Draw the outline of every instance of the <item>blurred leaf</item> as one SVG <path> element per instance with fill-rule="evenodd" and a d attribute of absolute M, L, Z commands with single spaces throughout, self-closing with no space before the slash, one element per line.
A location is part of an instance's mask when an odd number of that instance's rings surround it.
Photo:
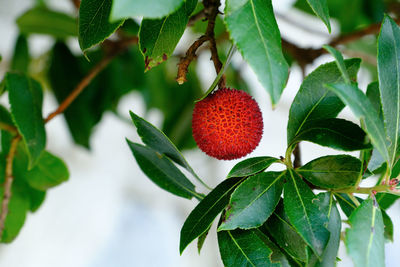
<path fill-rule="evenodd" d="M 28 72 L 29 62 L 30 64 L 30 59 L 28 43 L 26 36 L 20 34 L 17 38 L 14 49 L 14 51 L 11 63 L 10 70 L 15 71 L 26 73 Z"/>
<path fill-rule="evenodd" d="M 324 23 L 327 26 L 329 33 L 331 32 L 331 28 L 329 15 L 329 11 L 327 3 L 327 0 L 307 0 L 308 3 L 314 12 Z"/>
<path fill-rule="evenodd" d="M 272 263 L 270 257 L 272 253 L 271 249 L 267 246 L 266 237 L 259 229 L 252 229 L 250 230 L 218 231 L 218 243 L 222 260 L 225 267 L 248 266 L 281 266 L 281 263 Z"/>
<path fill-rule="evenodd" d="M 222 212 L 224 208 L 228 205 L 230 196 L 234 190 L 243 180 L 242 178 L 232 178 L 225 180 L 221 183 L 206 196 L 192 211 L 187 218 L 181 230 L 180 237 L 180 251 L 181 255 L 184 250 L 192 241 L 206 232 L 209 228 L 217 215 Z"/>
<path fill-rule="evenodd" d="M 7 73 L 5 79 L 6 83 L 6 87 L 9 93 L 9 100 L 11 107 L 11 113 L 13 121 L 18 129 L 19 133 L 20 133 L 27 148 L 29 157 L 29 165 L 28 169 L 31 169 L 37 162 L 46 144 L 46 135 L 42 113 L 43 94 L 41 85 L 36 81 L 23 74 L 11 73 Z"/>
<path fill-rule="evenodd" d="M 137 0 L 133 1 L 119 0 L 113 0 L 112 9 L 110 19 L 113 21 L 125 18 L 132 17 L 142 16 L 145 18 L 160 18 L 165 16 L 173 12 L 181 6 L 184 0 L 165 0 L 161 1 L 157 0 Z"/>
<path fill-rule="evenodd" d="M 319 201 L 312 191 L 302 179 L 293 170 L 289 169 L 287 173 L 287 182 L 284 187 L 284 208 L 287 215 L 297 232 L 301 235 L 304 240 L 311 248 L 320 260 L 322 256 L 329 239 L 330 234 L 325 225 L 328 221 L 327 215 L 321 212 L 316 202 Z"/>
<path fill-rule="evenodd" d="M 391 219 L 387 213 L 385 212 L 387 211 L 382 210 L 382 217 L 384 225 L 384 236 L 386 240 L 393 242 L 393 223 Z"/>
<path fill-rule="evenodd" d="M 129 146 L 140 168 L 153 182 L 163 189 L 175 195 L 190 199 L 193 197 L 198 197 L 198 195 L 195 191 L 195 187 L 177 167 L 173 164 L 169 158 L 148 147 L 135 143 L 133 143 L 127 140 Z"/>
<path fill-rule="evenodd" d="M 172 54 L 174 50 L 185 30 L 190 16 L 195 8 L 198 0 L 186 0 L 180 8 L 173 13 L 160 19 L 144 19 L 141 24 L 139 34 L 139 45 L 145 59 L 145 68 L 148 70 L 167 60 Z"/>
<path fill-rule="evenodd" d="M 289 219 L 284 211 L 283 202 L 281 201 L 277 206 L 274 212 L 263 226 L 267 230 L 269 234 L 282 249 L 297 261 L 307 262 L 307 246 L 302 237 L 298 233 L 293 226 L 289 221 Z"/>
<path fill-rule="evenodd" d="M 367 142 L 365 132 L 357 125 L 349 121 L 343 119 L 331 118 L 324 118 L 326 119 L 309 120 L 304 123 L 300 131 L 293 140 L 289 146 L 293 148 L 295 144 L 301 141 L 309 141 L 321 145 L 344 151 L 351 151 L 372 148 L 371 144 Z"/>
<path fill-rule="evenodd" d="M 227 178 L 236 177 L 243 177 L 250 176 L 265 170 L 266 169 L 272 164 L 277 162 L 280 160 L 279 159 L 271 157 L 265 156 L 263 157 L 259 157 L 249 158 L 242 161 L 238 163 L 232 168 L 227 177 Z"/>
<path fill-rule="evenodd" d="M 70 37 L 74 37 L 78 35 L 77 20 L 69 15 L 55 11 L 47 9 L 46 7 L 40 6 L 29 10 L 19 17 L 16 22 L 22 34 L 43 34 L 50 35 L 56 38 L 63 39 Z"/>
<path fill-rule="evenodd" d="M 122 32 L 123 33 L 129 36 L 137 36 L 139 31 L 140 26 L 138 24 L 135 20 L 131 19 L 126 19 L 122 25 L 121 25 L 120 29 Z"/>
<path fill-rule="evenodd" d="M 112 0 L 82 0 L 80 4 L 79 11 L 79 17 L 78 21 L 79 23 L 78 30 L 79 32 L 78 37 L 80 48 L 84 52 L 91 47 L 102 42 L 106 39 L 119 28 L 122 24 L 123 20 L 118 21 L 114 23 L 109 23 L 109 17 L 111 10 Z"/>
<path fill-rule="evenodd" d="M 373 200 L 369 198 L 362 203 L 352 214 L 349 218 L 349 221 L 351 228 L 346 229 L 346 233 L 345 242 L 348 255 L 352 258 L 353 262 L 356 267 L 385 266 L 384 235 L 384 225 L 381 212 L 378 206 Z"/>
<path fill-rule="evenodd" d="M 322 267 L 336 267 L 336 257 L 338 253 L 340 240 L 341 230 L 341 224 L 342 224 L 340 215 L 335 202 L 331 194 L 329 193 L 321 193 L 318 195 L 320 211 L 328 215 L 327 216 L 329 221 L 327 227 L 330 233 L 330 237 L 328 243 L 322 256 L 322 260 L 315 266 Z"/>
<path fill-rule="evenodd" d="M 378 203 L 380 208 L 384 210 L 388 209 L 391 206 L 396 202 L 396 200 L 400 198 L 400 196 L 391 194 L 389 193 L 377 193 L 376 195 L 376 199 Z"/>
<path fill-rule="evenodd" d="M 304 125 L 307 121 L 312 120 L 331 118 L 335 118 L 344 107 L 343 103 L 335 94 L 324 87 L 325 83 L 335 83 L 343 81 L 341 74 L 335 62 L 331 62 L 320 66 L 307 76 L 304 80 L 291 106 L 289 114 L 289 119 L 287 129 L 287 142 L 289 145 L 300 131 L 304 129 Z M 351 79 L 355 79 L 360 65 L 360 59 L 350 59 L 344 61 Z"/>
<path fill-rule="evenodd" d="M 398 144 L 400 136 L 400 58 L 396 55 L 400 55 L 400 30 L 396 23 L 390 17 L 386 16 L 385 17 L 378 40 L 378 66 L 379 86 L 384 120 L 384 124 L 386 132 L 387 145 L 387 149 L 389 156 L 389 165 L 393 167 L 399 148 Z M 380 151 L 386 159 L 386 156 L 383 150 Z"/>
<path fill-rule="evenodd" d="M 279 100 L 287 81 L 288 73 L 288 65 L 282 53 L 280 33 L 274 17 L 272 5 L 270 0 L 260 0 L 240 1 L 235 1 L 231 0 L 226 2 L 225 15 L 225 20 L 230 36 L 245 59 L 253 69 L 262 85 L 269 93 L 271 97 L 272 105 L 275 105 Z"/>
<path fill-rule="evenodd" d="M 330 84 L 326 86 L 336 93 L 346 105 L 350 107 L 354 114 L 358 119 L 363 119 L 365 126 L 365 130 L 369 136 L 373 145 L 377 148 L 386 161 L 389 162 L 389 158 L 388 151 L 386 145 L 385 131 L 384 126 L 378 116 L 376 112 L 375 113 L 371 103 L 364 93 L 354 84 Z"/>
<path fill-rule="evenodd" d="M 214 30 L 215 38 L 218 39 L 222 34 L 226 33 L 226 27 L 223 20 L 224 19 L 219 16 L 217 16 L 215 22 Z M 206 31 L 208 23 L 208 21 L 203 19 L 199 19 L 195 23 L 191 28 L 195 33 L 204 34 Z M 200 11 L 203 6 L 203 5 L 198 4 L 197 7 L 193 13 L 194 14 L 195 14 Z M 222 62 L 226 61 L 222 58 L 220 58 Z"/>
<path fill-rule="evenodd" d="M 283 188 L 283 177 L 286 172 L 263 172 L 250 177 L 236 188 L 231 197 L 229 205 L 225 214 L 225 218 L 222 222 L 217 231 L 226 230 L 233 230 L 237 228 L 248 229 L 261 226 L 273 212 L 280 199 Z"/>
<path fill-rule="evenodd" d="M 361 161 L 357 158 L 347 155 L 335 155 L 333 156 L 326 156 L 315 159 L 311 161 L 297 170 L 299 174 L 313 184 L 319 187 L 326 188 L 344 188 L 354 186 L 361 174 Z"/>

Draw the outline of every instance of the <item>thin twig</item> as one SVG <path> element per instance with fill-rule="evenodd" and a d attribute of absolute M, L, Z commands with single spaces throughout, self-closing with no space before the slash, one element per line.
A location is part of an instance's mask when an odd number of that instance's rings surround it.
<path fill-rule="evenodd" d="M 194 25 L 197 21 L 204 18 L 205 16 L 205 12 L 203 8 L 202 10 L 201 10 L 197 13 L 191 16 L 189 19 L 187 26 L 190 27 Z"/>
<path fill-rule="evenodd" d="M 3 197 L 1 205 L 0 222 L 0 239 L 2 238 L 5 225 L 6 218 L 7 218 L 9 202 L 12 195 L 12 185 L 14 177 L 13 176 L 13 162 L 18 144 L 22 136 L 18 135 L 16 136 L 15 136 L 11 142 L 10 149 L 6 159 L 6 167 L 4 187 Z"/>
<path fill-rule="evenodd" d="M 293 165 L 294 168 L 297 168 L 301 166 L 301 158 L 300 143 L 298 143 L 293 151 L 294 158 Z"/>
<path fill-rule="evenodd" d="M 0 122 L 0 130 L 4 130 L 14 134 L 17 134 L 18 132 L 16 127 L 12 125 L 6 123 Z"/>
<path fill-rule="evenodd" d="M 78 9 L 79 9 L 81 1 L 79 0 L 71 0 L 71 1 L 77 10 Z"/>
<path fill-rule="evenodd" d="M 68 96 L 58 107 L 56 110 L 49 114 L 45 120 L 44 119 L 45 123 L 49 122 L 52 119 L 59 114 L 63 113 L 69 106 L 80 94 L 90 83 L 116 56 L 127 48 L 128 48 L 130 44 L 137 42 L 137 37 L 127 40 L 123 40 L 116 42 L 109 43 L 109 46 L 111 46 L 110 51 L 107 56 L 106 56 L 96 65 L 92 68 L 89 72 L 79 83 L 75 88 Z"/>

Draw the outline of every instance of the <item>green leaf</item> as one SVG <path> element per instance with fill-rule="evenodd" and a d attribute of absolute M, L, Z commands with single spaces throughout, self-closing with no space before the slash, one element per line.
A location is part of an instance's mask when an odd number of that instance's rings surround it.
<path fill-rule="evenodd" d="M 16 22 L 22 34 L 43 34 L 50 35 L 56 38 L 63 39 L 70 37 L 78 36 L 77 20 L 74 18 L 66 14 L 50 10 L 42 6 L 40 6 L 29 10 L 19 17 Z"/>
<path fill-rule="evenodd" d="M 227 178 L 236 177 L 243 177 L 250 176 L 265 170 L 266 169 L 272 164 L 277 162 L 280 160 L 279 159 L 271 157 L 265 156 L 263 157 L 256 157 L 247 159 L 242 161 L 238 163 L 232 168 L 227 177 Z"/>
<path fill-rule="evenodd" d="M 384 225 L 381 212 L 377 204 L 373 200 L 369 198 L 362 203 L 352 214 L 349 219 L 349 221 L 351 228 L 346 229 L 346 233 L 345 242 L 348 255 L 352 258 L 353 262 L 356 267 L 385 266 L 384 235 Z"/>
<path fill-rule="evenodd" d="M 297 232 L 301 235 L 304 240 L 311 248 L 318 258 L 320 259 L 328 242 L 330 234 L 325 225 L 328 221 L 327 215 L 321 212 L 316 202 L 319 201 L 310 188 L 302 180 L 293 170 L 289 169 L 287 175 L 288 182 L 284 185 L 284 208 L 287 215 Z"/>
<path fill-rule="evenodd" d="M 234 190 L 243 180 L 242 178 L 233 178 L 225 180 L 221 183 L 206 196 L 192 211 L 189 215 L 184 224 L 181 230 L 180 237 L 180 252 L 181 254 L 188 245 L 195 239 L 200 236 L 208 230 L 217 215 L 228 205 L 230 196 Z"/>
<path fill-rule="evenodd" d="M 179 8 L 185 0 L 165 0 L 161 1 L 157 0 L 137 0 L 133 1 L 123 0 L 113 0 L 112 10 L 110 18 L 113 21 L 125 18 L 132 17 L 142 16 L 145 18 L 161 18 L 173 12 Z"/>
<path fill-rule="evenodd" d="M 330 34 L 331 33 L 331 29 L 328 5 L 327 2 L 327 0 L 307 0 L 308 3 L 314 12 L 324 23 L 327 27 Z"/>
<path fill-rule="evenodd" d="M 311 161 L 297 170 L 299 174 L 313 184 L 319 187 L 331 189 L 336 188 L 344 188 L 354 186 L 359 178 L 361 174 L 361 161 L 357 158 L 347 155 L 335 155 L 333 156 L 327 156 L 321 157 Z"/>
<path fill-rule="evenodd" d="M 378 203 L 380 208 L 384 210 L 388 209 L 391 206 L 400 198 L 400 196 L 391 194 L 389 193 L 380 193 L 376 194 L 376 199 Z"/>
<path fill-rule="evenodd" d="M 343 79 L 345 83 L 350 83 L 350 80 L 348 72 L 347 72 L 343 57 L 341 53 L 339 51 L 332 47 L 328 45 L 324 45 L 323 48 L 329 52 L 335 59 L 335 61 L 342 75 Z"/>
<path fill-rule="evenodd" d="M 347 217 L 350 217 L 352 213 L 357 207 L 354 202 L 350 199 L 348 195 L 343 193 L 335 193 L 335 197 L 339 204 L 341 208 Z M 361 204 L 363 201 L 363 199 L 356 197 L 356 198 Z"/>
<path fill-rule="evenodd" d="M 153 67 L 167 60 L 172 54 L 174 50 L 185 30 L 190 16 L 195 8 L 198 1 L 196 0 L 185 0 L 182 6 L 175 12 L 167 16 L 160 19 L 144 19 L 141 24 L 139 34 L 139 45 L 145 59 L 145 69 L 149 70 Z"/>
<path fill-rule="evenodd" d="M 259 229 L 254 229 L 250 230 L 245 230 L 223 231 L 218 232 L 218 241 L 221 257 L 225 267 L 250 266 L 282 266 L 278 263 L 272 263 L 270 258 L 273 251 L 268 247 L 265 235 Z"/>
<path fill-rule="evenodd" d="M 264 235 L 264 241 L 267 245 L 272 251 L 272 254 L 270 255 L 270 259 L 272 263 L 280 263 L 280 266 L 285 267 L 289 267 L 291 266 L 287 256 L 269 239 L 267 235 L 263 231 Z M 260 229 L 261 231 L 265 230 L 262 228 L 257 228 Z"/>
<path fill-rule="evenodd" d="M 388 151 L 386 145 L 385 131 L 381 120 L 380 120 L 371 103 L 364 93 L 354 84 L 330 84 L 326 86 L 336 93 L 346 105 L 350 107 L 354 114 L 358 119 L 363 119 L 365 126 L 365 130 L 369 136 L 373 145 L 377 148 L 386 161 L 389 162 L 389 158 Z"/>
<path fill-rule="evenodd" d="M 42 116 L 42 108 L 43 94 L 41 85 L 36 81 L 22 74 L 12 73 L 8 73 L 5 78 L 6 83 L 6 87 L 9 93 L 9 100 L 11 107 L 11 112 L 12 118 L 19 132 L 20 133 L 27 148 L 29 157 L 29 170 L 35 165 L 46 145 L 46 134 L 44 126 L 44 122 Z"/>
<path fill-rule="evenodd" d="M 315 266 L 322 267 L 335 267 L 336 257 L 338 253 L 341 231 L 341 224 L 342 224 L 340 215 L 336 205 L 331 194 L 329 193 L 322 193 L 318 195 L 320 210 L 327 215 L 329 221 L 327 227 L 330 233 L 330 237 L 328 243 L 322 256 L 322 260 Z"/>
<path fill-rule="evenodd" d="M 193 170 L 187 162 L 183 156 L 175 146 L 168 138 L 164 133 L 159 130 L 154 126 L 142 118 L 138 116 L 134 113 L 130 112 L 131 117 L 133 122 L 137 128 L 138 133 L 144 143 L 161 154 L 165 154 L 175 162 L 185 168 L 189 171 L 196 177 L 197 177 Z"/>
<path fill-rule="evenodd" d="M 282 53 L 280 33 L 274 15 L 271 0 L 248 0 L 244 5 L 242 1 L 233 1 L 231 0 L 226 2 L 225 22 L 231 37 L 244 58 L 253 69 L 262 85 L 269 93 L 271 97 L 272 105 L 275 105 L 279 100 L 288 78 L 288 65 Z"/>
<path fill-rule="evenodd" d="M 367 142 L 365 132 L 357 125 L 347 120 L 334 118 L 327 118 L 323 119 L 311 120 L 306 121 L 300 131 L 292 141 L 289 147 L 294 147 L 295 144 L 301 141 L 309 141 L 324 146 L 330 147 L 338 150 L 349 151 L 359 150 L 372 148 L 371 144 Z"/>
<path fill-rule="evenodd" d="M 93 46 L 102 42 L 106 39 L 120 27 L 124 21 L 122 20 L 112 23 L 109 22 L 109 17 L 111 10 L 112 0 L 82 0 L 80 5 L 79 12 L 78 37 L 80 48 L 84 52 Z"/>
<path fill-rule="evenodd" d="M 119 30 L 124 34 L 131 37 L 136 36 L 137 36 L 139 31 L 140 27 L 136 21 L 132 19 L 126 19 L 123 24 L 120 28 Z"/>
<path fill-rule="evenodd" d="M 210 228 L 198 237 L 197 247 L 198 249 L 198 253 L 200 254 L 202 248 L 207 237 L 211 227 L 211 226 L 210 224 Z"/>
<path fill-rule="evenodd" d="M 20 34 L 17 38 L 11 63 L 10 70 L 15 71 L 27 73 L 29 65 L 30 59 L 28 43 L 26 36 Z"/>
<path fill-rule="evenodd" d="M 249 178 L 236 188 L 231 197 L 230 203 L 225 214 L 225 219 L 219 227 L 217 231 L 226 230 L 233 230 L 237 228 L 246 229 L 258 227 L 264 223 L 273 212 L 280 199 L 283 187 L 283 177 L 286 172 L 263 172 Z"/>
<path fill-rule="evenodd" d="M 24 179 L 29 185 L 31 187 L 37 190 L 44 191 L 52 187 L 54 187 L 68 180 L 69 174 L 67 167 L 61 159 L 46 151 L 43 152 L 39 158 L 36 165 L 30 170 L 27 169 L 26 159 L 25 161 L 20 150 L 19 154 L 14 165 L 16 165 L 15 177 L 18 179 Z"/>
<path fill-rule="evenodd" d="M 383 210 L 381 210 L 382 212 L 382 217 L 384 225 L 384 236 L 386 240 L 393 242 L 393 223 L 391 219 L 387 213 Z"/>
<path fill-rule="evenodd" d="M 389 156 L 389 164 L 391 167 L 394 165 L 397 153 L 399 149 L 400 127 L 400 30 L 396 23 L 389 17 L 385 15 L 378 40 L 378 70 L 379 84 L 386 134 L 388 142 L 387 143 L 387 149 Z"/>
<path fill-rule="evenodd" d="M 200 196 L 195 191 L 195 187 L 177 167 L 168 158 L 149 147 L 127 141 L 129 146 L 140 168 L 153 182 L 163 189 L 175 195 L 190 199 L 194 196 L 195 197 Z"/>
<path fill-rule="evenodd" d="M 289 223 L 289 219 L 284 211 L 283 202 L 281 201 L 278 205 L 274 212 L 267 221 L 261 228 L 264 227 L 268 233 L 283 250 L 297 261 L 307 262 L 307 245 L 290 222 Z"/>
<path fill-rule="evenodd" d="M 30 205 L 28 196 L 24 195 L 13 187 L 12 193 L 8 208 L 8 214 L 5 221 L 5 226 L 1 240 L 2 243 L 9 243 L 13 241 L 20 231 L 25 221 L 26 215 Z M 0 187 L 0 199 L 3 199 L 4 187 Z"/>
<path fill-rule="evenodd" d="M 307 121 L 328 118 L 335 118 L 344 107 L 343 103 L 335 94 L 324 87 L 325 83 L 333 83 L 342 82 L 343 80 L 342 76 L 335 62 L 331 62 L 320 66 L 306 77 L 303 82 L 291 106 L 289 114 L 289 119 L 287 129 L 287 143 L 290 144 L 298 133 L 304 129 L 304 125 Z M 351 79 L 355 79 L 360 65 L 360 59 L 350 59 L 344 61 L 348 72 Z"/>

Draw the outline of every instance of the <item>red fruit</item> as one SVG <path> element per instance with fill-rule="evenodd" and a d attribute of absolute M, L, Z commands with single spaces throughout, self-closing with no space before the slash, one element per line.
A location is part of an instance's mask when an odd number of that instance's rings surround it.
<path fill-rule="evenodd" d="M 228 89 L 224 88 L 216 91 L 203 100 L 196 103 L 194 108 L 192 122 L 193 137 L 200 149 L 207 154 L 218 159 L 229 160 L 240 158 L 253 151 L 258 145 L 261 139 L 263 131 L 263 127 L 262 114 L 256 101 L 246 92 L 234 89 Z"/>

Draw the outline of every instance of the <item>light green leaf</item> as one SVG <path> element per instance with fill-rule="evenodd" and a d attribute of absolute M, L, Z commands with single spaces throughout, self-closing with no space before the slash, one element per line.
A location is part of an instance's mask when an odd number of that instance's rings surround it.
<path fill-rule="evenodd" d="M 137 0 L 133 1 L 129 0 L 113 0 L 112 9 L 110 19 L 113 21 L 126 18 L 133 17 L 142 16 L 145 18 L 161 18 L 173 12 L 179 8 L 182 4 L 184 0 Z"/>
<path fill-rule="evenodd" d="M 217 231 L 226 230 L 233 230 L 237 228 L 248 229 L 261 226 L 273 212 L 280 199 L 283 187 L 283 179 L 285 172 L 263 172 L 249 178 L 236 188 L 231 197 L 229 205 L 225 214 L 225 218 L 222 222 Z"/>
<path fill-rule="evenodd" d="M 227 178 L 236 177 L 244 177 L 253 175 L 262 171 L 266 169 L 272 164 L 279 161 L 279 159 L 271 157 L 265 156 L 263 157 L 256 157 L 247 159 L 242 161 L 238 163 L 232 168 L 227 177 Z"/>
<path fill-rule="evenodd" d="M 384 121 L 387 139 L 387 148 L 389 155 L 389 165 L 393 168 L 399 148 L 400 128 L 400 30 L 396 23 L 389 17 L 385 15 L 378 41 L 378 68 L 379 84 Z"/>
<path fill-rule="evenodd" d="M 302 237 L 307 244 L 308 244 L 320 260 L 322 256 L 329 239 L 330 234 L 325 226 L 328 221 L 327 215 L 321 212 L 317 204 L 318 199 L 307 185 L 294 170 L 289 169 L 287 173 L 287 182 L 284 187 L 284 209 L 290 221 L 296 230 Z"/>
<path fill-rule="evenodd" d="M 364 93 L 354 84 L 330 84 L 326 86 L 336 93 L 346 105 L 350 107 L 354 114 L 358 119 L 363 119 L 365 126 L 365 130 L 369 136 L 373 145 L 377 148 L 386 161 L 389 162 L 389 158 L 388 151 L 386 145 L 385 132 L 383 124 L 381 120 L 380 120 L 371 103 Z"/>
<path fill-rule="evenodd" d="M 349 219 L 349 221 L 351 228 L 346 229 L 346 233 L 345 242 L 348 254 L 352 259 L 356 267 L 366 267 L 385 266 L 384 234 L 384 225 L 381 212 L 377 204 L 370 198 L 362 202 L 362 203 L 352 214 Z"/>
<path fill-rule="evenodd" d="M 180 235 L 180 251 L 181 255 L 184 250 L 192 241 L 206 232 L 210 227 L 216 216 L 223 211 L 224 208 L 228 205 L 230 196 L 234 190 L 243 180 L 242 178 L 233 178 L 225 180 L 221 183 L 206 196 L 192 211 L 189 215 L 184 224 L 181 230 Z"/>
<path fill-rule="evenodd" d="M 342 76 L 335 62 L 331 62 L 320 66 L 306 77 L 303 82 L 291 106 L 289 114 L 289 119 L 287 129 L 287 143 L 290 144 L 296 136 L 304 128 L 304 124 L 309 120 L 313 120 L 331 118 L 335 118 L 344 107 L 343 103 L 335 94 L 324 87 L 325 83 L 332 83 L 343 82 Z M 360 59 L 350 59 L 344 61 L 348 72 L 351 79 L 355 79 L 360 66 Z"/>
<path fill-rule="evenodd" d="M 195 191 L 195 187 L 177 167 L 171 162 L 169 158 L 148 147 L 135 143 L 133 143 L 127 140 L 129 146 L 140 168 L 153 182 L 163 189 L 175 195 L 190 199 L 193 197 L 200 197 Z"/>
<path fill-rule="evenodd" d="M 258 229 L 252 229 L 253 230 L 218 231 L 218 241 L 221 257 L 223 262 L 226 267 L 249 266 L 266 266 L 264 267 L 270 266 L 277 267 L 282 265 L 279 263 L 272 263 L 270 258 L 273 251 L 267 246 L 266 236 Z"/>
<path fill-rule="evenodd" d="M 328 5 L 327 0 L 307 0 L 308 3 L 314 12 L 324 23 L 327 27 L 330 34 L 331 31 L 331 29 Z"/>
<path fill-rule="evenodd" d="M 112 0 L 82 0 L 80 5 L 79 12 L 78 38 L 80 47 L 83 52 L 84 52 L 91 47 L 102 42 L 106 39 L 113 33 L 122 25 L 124 21 L 122 20 L 112 23 L 109 22 L 109 17 L 111 10 Z"/>
<path fill-rule="evenodd" d="M 50 35 L 56 38 L 65 39 L 65 38 L 78 35 L 77 20 L 73 18 L 66 14 L 50 10 L 46 8 L 41 6 L 29 10 L 19 17 L 16 22 L 18 26 L 21 33 L 26 34 L 43 34 Z"/>
<path fill-rule="evenodd" d="M 36 81 L 23 74 L 11 73 L 7 73 L 5 79 L 6 87 L 9 93 L 9 100 L 11 107 L 11 112 L 12 118 L 19 132 L 20 133 L 27 148 L 29 157 L 29 162 L 28 169 L 31 169 L 37 162 L 46 144 L 46 134 L 44 126 L 44 122 L 42 116 L 42 110 L 43 94 L 41 85 Z"/>
<path fill-rule="evenodd" d="M 299 174 L 313 184 L 319 187 L 326 188 L 344 188 L 354 186 L 361 174 L 361 161 L 357 158 L 347 155 L 335 155 L 333 156 L 327 156 L 321 157 L 311 161 L 297 170 Z"/>
<path fill-rule="evenodd" d="M 145 58 L 145 69 L 148 70 L 166 60 L 170 57 L 179 41 L 185 30 L 190 16 L 195 8 L 198 1 L 196 0 L 185 0 L 182 6 L 175 12 L 161 19 L 144 19 L 141 24 L 139 34 L 139 46 Z"/>
<path fill-rule="evenodd" d="M 231 1 L 227 0 L 226 6 L 225 23 L 232 39 L 244 58 L 253 69 L 262 85 L 270 93 L 272 104 L 275 105 L 279 100 L 286 83 L 288 76 L 288 65 L 282 53 L 280 33 L 274 15 L 271 0 L 249 0 L 244 4 L 233 1 L 234 6 L 231 8 Z"/>

